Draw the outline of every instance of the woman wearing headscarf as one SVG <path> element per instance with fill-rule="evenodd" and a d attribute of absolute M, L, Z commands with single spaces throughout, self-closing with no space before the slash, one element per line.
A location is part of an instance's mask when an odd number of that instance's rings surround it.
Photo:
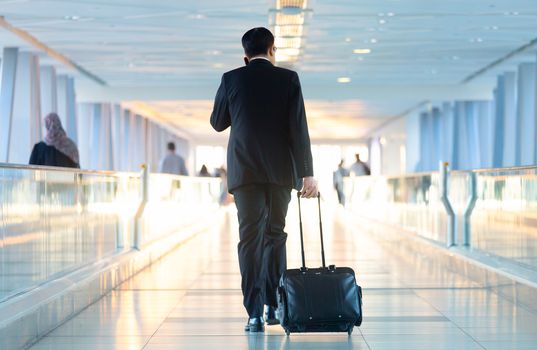
<path fill-rule="evenodd" d="M 55 113 L 49 113 L 44 120 L 47 133 L 43 141 L 36 144 L 33 148 L 29 163 L 33 165 L 40 165 L 64 167 L 79 168 L 79 153 L 76 145 L 72 140 L 68 138 L 62 126 L 59 116 Z"/>

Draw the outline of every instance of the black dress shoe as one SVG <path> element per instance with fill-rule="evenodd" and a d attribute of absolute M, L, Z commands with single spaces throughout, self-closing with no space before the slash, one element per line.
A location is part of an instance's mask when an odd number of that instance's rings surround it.
<path fill-rule="evenodd" d="M 264 323 L 263 318 L 259 317 L 253 317 L 249 318 L 247 323 L 245 327 L 245 331 L 248 332 L 252 333 L 259 332 L 264 332 Z"/>
<path fill-rule="evenodd" d="M 273 325 L 280 324 L 280 320 L 276 317 L 275 307 L 271 306 L 267 306 L 265 313 L 265 322 L 269 325 Z"/>

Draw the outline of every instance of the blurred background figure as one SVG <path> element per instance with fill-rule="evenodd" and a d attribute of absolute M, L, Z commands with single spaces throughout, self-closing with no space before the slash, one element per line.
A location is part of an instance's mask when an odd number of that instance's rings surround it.
<path fill-rule="evenodd" d="M 50 113 L 44 118 L 46 131 L 47 132 L 44 140 L 34 145 L 30 158 L 29 164 L 34 165 L 39 165 L 63 167 L 76 168 L 80 168 L 79 159 L 79 153 L 76 145 L 71 139 L 67 137 L 66 133 L 62 126 L 59 116 L 55 113 Z"/>
<path fill-rule="evenodd" d="M 231 197 L 228 192 L 227 179 L 227 172 L 226 168 L 222 165 L 218 170 L 217 168 L 217 173 L 221 180 L 221 191 L 219 201 L 221 206 L 222 205 L 226 205 L 230 203 L 231 201 Z"/>
<path fill-rule="evenodd" d="M 344 182 L 344 177 L 348 176 L 349 174 L 348 170 L 344 167 L 344 160 L 341 160 L 336 171 L 334 171 L 333 176 L 333 185 L 337 193 L 339 203 L 343 206 L 345 206 Z"/>
<path fill-rule="evenodd" d="M 210 177 L 212 176 L 209 172 L 206 165 L 204 163 L 201 168 L 198 175 L 201 177 Z"/>
<path fill-rule="evenodd" d="M 186 167 L 184 159 L 180 156 L 175 153 L 176 148 L 174 142 L 169 142 L 167 145 L 167 149 L 168 151 L 165 157 L 161 161 L 159 167 L 159 173 L 166 173 L 171 174 L 188 176 L 188 171 Z"/>
<path fill-rule="evenodd" d="M 370 168 L 365 162 L 361 161 L 360 156 L 361 155 L 357 153 L 356 155 L 355 153 L 356 161 L 350 168 L 350 174 L 354 175 L 355 176 L 359 176 L 370 175 L 371 173 Z"/>

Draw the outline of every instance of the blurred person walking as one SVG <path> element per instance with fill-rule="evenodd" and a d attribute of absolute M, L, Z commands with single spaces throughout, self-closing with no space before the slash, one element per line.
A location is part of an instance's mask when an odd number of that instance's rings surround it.
<path fill-rule="evenodd" d="M 365 162 L 361 161 L 360 156 L 359 154 L 355 154 L 356 160 L 356 162 L 351 165 L 350 170 L 351 175 L 358 176 L 372 175 L 369 167 Z"/>
<path fill-rule="evenodd" d="M 67 137 L 66 133 L 62 126 L 59 116 L 55 113 L 50 113 L 44 118 L 46 133 L 44 140 L 34 145 L 30 158 L 29 164 L 34 165 L 55 166 L 59 167 L 80 168 L 79 157 L 79 153 L 76 145 L 71 139 Z"/>
<path fill-rule="evenodd" d="M 159 172 L 164 173 L 178 175 L 188 176 L 188 171 L 185 164 L 185 160 L 180 156 L 175 153 L 176 148 L 174 142 L 169 142 L 167 145 L 167 153 L 165 157 L 161 161 L 159 165 Z"/>
<path fill-rule="evenodd" d="M 349 176 L 349 172 L 344 166 L 344 160 L 341 160 L 336 171 L 334 171 L 333 176 L 333 184 L 338 196 L 338 200 L 340 205 L 345 206 L 344 182 L 344 177 L 345 177 Z"/>
<path fill-rule="evenodd" d="M 199 172 L 198 176 L 203 177 L 212 177 L 212 176 L 209 172 L 207 166 L 204 164 L 203 164 Z"/>
<path fill-rule="evenodd" d="M 247 31 L 242 38 L 246 66 L 228 72 L 223 75 L 215 99 L 214 107 L 210 120 L 214 129 L 219 132 L 231 127 L 227 156 L 229 191 L 233 194 L 238 212 L 240 240 L 238 244 L 239 263 L 242 279 L 243 302 L 249 317 L 244 330 L 250 332 L 264 332 L 263 307 L 267 305 L 265 319 L 268 324 L 278 324 L 274 310 L 277 306 L 276 291 L 280 277 L 286 269 L 286 244 L 285 221 L 292 188 L 301 189 L 303 198 L 317 197 L 317 183 L 313 177 L 312 154 L 304 104 L 299 78 L 296 72 L 275 66 L 275 55 L 274 36 L 268 29 L 260 27 Z"/>

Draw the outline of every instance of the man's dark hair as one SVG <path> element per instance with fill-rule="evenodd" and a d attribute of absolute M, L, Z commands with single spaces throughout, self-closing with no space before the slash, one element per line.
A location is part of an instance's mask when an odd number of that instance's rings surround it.
<path fill-rule="evenodd" d="M 175 151 L 175 146 L 174 142 L 168 142 L 167 147 L 168 150 L 171 151 Z"/>
<path fill-rule="evenodd" d="M 242 39 L 242 44 L 245 53 L 247 57 L 253 57 L 259 55 L 266 55 L 269 49 L 273 46 L 274 42 L 274 37 L 272 33 L 266 28 L 262 27 L 259 27 L 248 30 L 243 36 Z"/>

